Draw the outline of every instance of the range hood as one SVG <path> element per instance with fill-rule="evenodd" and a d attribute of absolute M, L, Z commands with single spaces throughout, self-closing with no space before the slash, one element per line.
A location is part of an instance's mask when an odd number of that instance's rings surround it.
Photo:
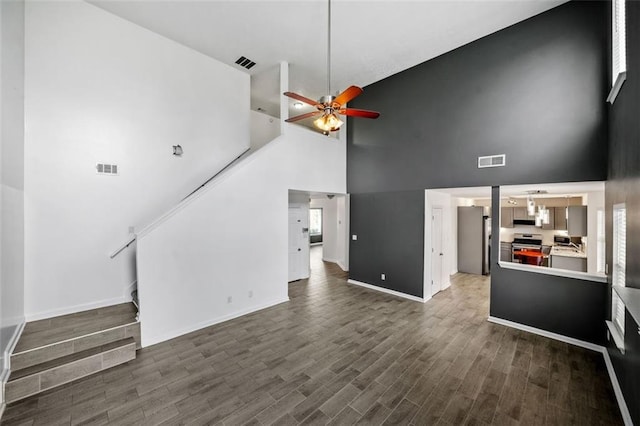
<path fill-rule="evenodd" d="M 514 227 L 515 225 L 526 226 L 535 226 L 535 219 L 514 219 L 513 221 Z"/>

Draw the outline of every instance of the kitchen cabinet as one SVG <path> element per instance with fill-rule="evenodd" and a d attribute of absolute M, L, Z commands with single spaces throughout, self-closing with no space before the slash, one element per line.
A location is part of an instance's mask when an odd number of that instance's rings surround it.
<path fill-rule="evenodd" d="M 587 272 L 587 258 L 583 257 L 575 257 L 565 256 L 551 255 L 551 268 L 563 269 L 582 272 Z"/>
<path fill-rule="evenodd" d="M 587 206 L 569 206 L 567 209 L 567 228 L 569 236 L 587 236 Z"/>
<path fill-rule="evenodd" d="M 510 242 L 502 242 L 501 240 L 500 245 L 500 261 L 503 262 L 511 262 L 512 260 L 512 247 Z"/>
<path fill-rule="evenodd" d="M 513 210 L 513 219 L 516 220 L 522 220 L 531 219 L 528 215 L 527 208 L 525 207 L 514 207 Z"/>
<path fill-rule="evenodd" d="M 567 230 L 566 208 L 564 207 L 555 207 L 554 210 L 554 229 L 557 230 Z"/>
<path fill-rule="evenodd" d="M 513 208 L 511 207 L 502 207 L 501 210 L 500 214 L 500 219 L 501 227 L 506 228 L 512 228 L 514 227 L 513 220 Z"/>
<path fill-rule="evenodd" d="M 555 208 L 553 207 L 546 207 L 549 211 L 549 223 L 547 224 L 543 223 L 542 225 L 542 229 L 551 230 L 557 229 L 555 227 Z"/>

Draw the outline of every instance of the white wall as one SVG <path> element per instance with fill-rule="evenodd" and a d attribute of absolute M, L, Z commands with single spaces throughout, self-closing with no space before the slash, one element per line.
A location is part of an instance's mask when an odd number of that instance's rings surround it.
<path fill-rule="evenodd" d="M 329 199 L 324 196 L 320 196 L 323 198 L 311 198 L 310 208 L 322 208 L 323 220 L 322 227 L 323 225 L 323 260 L 335 263 L 339 262 L 338 261 L 337 247 L 338 243 L 337 238 L 338 227 L 337 208 L 337 198 Z"/>
<path fill-rule="evenodd" d="M 349 233 L 350 205 L 350 199 L 348 194 L 346 195 L 336 195 L 337 203 L 337 218 L 338 222 L 337 229 L 337 236 L 338 234 L 336 251 L 338 262 L 337 262 L 343 271 L 349 271 L 349 245 L 350 237 Z"/>
<path fill-rule="evenodd" d="M 251 110 L 250 113 L 250 145 L 252 150 L 257 150 L 280 135 L 280 120 L 264 113 Z"/>
<path fill-rule="evenodd" d="M 313 192 L 345 193 L 346 189 L 346 159 L 344 142 L 326 137 L 295 125 L 285 125 L 286 133 L 222 175 L 217 181 L 160 223 L 138 235 L 138 289 L 140 298 L 142 337 L 143 345 L 148 346 L 199 328 L 288 300 L 288 189 Z M 230 295 L 234 302 L 226 303 Z"/>
<path fill-rule="evenodd" d="M 134 257 L 130 248 L 112 260 L 108 257 L 129 235 L 128 226 L 142 227 L 173 206 L 249 146 L 249 76 L 241 72 L 82 1 L 63 2 L 28 2 L 26 6 L 26 45 L 25 232 L 25 306 L 27 315 L 31 320 L 128 300 L 127 289 L 135 278 Z M 94 169 L 97 162 L 119 164 L 120 176 L 99 176 Z M 172 156 L 172 144 L 184 147 L 182 158 Z"/>
<path fill-rule="evenodd" d="M 5 378 L 10 346 L 24 320 L 24 176 L 23 172 L 24 154 L 24 3 L 20 1 L 4 2 L 0 3 L 0 186 L 0 358 L 0 377 Z"/>

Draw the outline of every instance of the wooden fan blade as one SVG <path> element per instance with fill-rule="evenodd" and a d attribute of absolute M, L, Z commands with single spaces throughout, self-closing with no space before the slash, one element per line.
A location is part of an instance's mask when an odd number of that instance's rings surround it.
<path fill-rule="evenodd" d="M 345 90 L 334 99 L 334 103 L 336 103 L 340 106 L 342 106 L 362 93 L 364 91 L 359 87 L 355 86 L 351 86 Z"/>
<path fill-rule="evenodd" d="M 284 95 L 289 97 L 300 101 L 313 106 L 317 106 L 318 102 L 309 98 L 303 96 L 292 92 L 285 92 Z"/>
<path fill-rule="evenodd" d="M 306 118 L 312 117 L 321 113 L 321 111 L 314 111 L 312 112 L 296 116 L 285 120 L 287 122 L 293 122 L 305 119 Z"/>
<path fill-rule="evenodd" d="M 380 112 L 366 110 L 358 109 L 345 108 L 345 109 L 338 110 L 338 113 L 343 115 L 350 116 L 368 118 L 375 119 L 380 116 Z"/>

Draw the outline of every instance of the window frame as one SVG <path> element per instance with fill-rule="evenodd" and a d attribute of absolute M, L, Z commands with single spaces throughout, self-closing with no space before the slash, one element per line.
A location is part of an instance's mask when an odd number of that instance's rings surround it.
<path fill-rule="evenodd" d="M 612 8 L 612 30 L 611 34 L 612 38 L 612 53 L 611 58 L 612 80 L 612 87 L 606 102 L 613 104 L 626 78 L 627 71 L 626 48 L 626 9 L 625 0 L 611 0 Z"/>
<path fill-rule="evenodd" d="M 606 321 L 610 334 L 611 334 L 618 349 L 624 354 L 625 352 L 625 325 L 626 307 L 623 300 L 617 293 L 616 288 L 622 288 L 626 287 L 626 248 L 627 244 L 626 231 L 627 226 L 626 219 L 626 203 L 621 203 L 613 205 L 613 231 L 612 239 L 613 243 L 611 301 L 611 321 Z"/>

